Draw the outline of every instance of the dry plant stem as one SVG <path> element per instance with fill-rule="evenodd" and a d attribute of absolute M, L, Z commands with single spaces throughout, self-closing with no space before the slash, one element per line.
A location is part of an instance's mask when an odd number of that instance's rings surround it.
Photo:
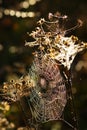
<path fill-rule="evenodd" d="M 61 118 L 60 121 L 62 121 L 72 128 L 73 129 L 78 130 L 74 128 L 74 126 L 65 120 Z"/>
<path fill-rule="evenodd" d="M 75 109 L 76 108 L 74 102 L 74 97 L 73 96 L 71 86 L 72 88 L 72 84 L 70 76 L 68 78 L 67 84 L 68 82 L 67 86 L 69 91 L 68 96 L 69 94 L 69 100 L 71 108 L 71 115 L 72 113 L 73 120 L 75 123 L 74 130 L 80 130 L 78 128 L 78 124 L 77 115 Z"/>

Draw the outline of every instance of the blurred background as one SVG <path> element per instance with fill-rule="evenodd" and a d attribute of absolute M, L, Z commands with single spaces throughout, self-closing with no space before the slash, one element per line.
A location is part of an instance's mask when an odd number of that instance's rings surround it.
<path fill-rule="evenodd" d="M 31 33 L 37 25 L 37 21 L 41 18 L 43 18 L 43 16 L 46 20 L 49 12 L 54 13 L 58 11 L 62 14 L 64 15 L 68 15 L 69 17 L 67 24 L 68 29 L 69 28 L 77 24 L 77 19 L 81 19 L 83 22 L 83 26 L 69 33 L 67 36 L 74 35 L 78 37 L 81 41 L 87 42 L 87 0 L 66 0 L 68 1 L 62 0 L 0 0 L 0 86 L 2 87 L 3 82 L 7 81 L 11 79 L 16 79 L 21 76 L 27 72 L 28 72 L 30 66 L 32 62 L 32 52 L 33 52 L 35 48 L 30 48 L 25 46 L 25 42 L 27 41 L 31 41 L 33 39 L 28 36 L 28 32 Z M 84 50 L 84 51 L 77 55 L 72 65 L 72 88 L 74 96 L 75 103 L 77 114 L 79 121 L 79 130 L 87 130 L 87 50 Z M 5 128 L 6 130 L 11 129 L 13 130 L 25 125 L 23 121 L 20 117 L 21 113 L 18 108 L 14 104 L 10 109 L 9 105 L 4 104 L 6 105 L 5 106 L 1 103 L 0 108 L 0 112 L 5 114 L 3 116 L 1 113 L 0 124 L 0 129 Z M 54 124 L 53 122 L 52 127 L 48 127 L 49 123 L 44 129 L 51 130 L 62 130 L 60 121 L 59 123 L 54 122 L 56 123 Z M 6 110 L 1 109 L 3 105 Z M 4 123 L 3 124 L 2 119 L 4 119 Z M 9 123 L 13 121 L 13 124 Z M 71 128 L 66 128 L 67 130 Z M 67 111 L 69 110 L 68 108 Z"/>

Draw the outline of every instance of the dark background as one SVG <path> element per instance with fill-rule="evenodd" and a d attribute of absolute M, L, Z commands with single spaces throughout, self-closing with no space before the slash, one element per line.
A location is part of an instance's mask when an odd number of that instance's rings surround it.
<path fill-rule="evenodd" d="M 37 21 L 41 18 L 43 18 L 43 16 L 46 20 L 49 12 L 50 12 L 54 13 L 58 11 L 62 13 L 60 14 L 68 15 L 69 18 L 67 23 L 67 27 L 71 27 L 77 24 L 77 19 L 81 19 L 83 22 L 83 26 L 69 33 L 67 36 L 74 35 L 78 37 L 81 41 L 87 42 L 87 0 L 41 0 L 37 2 L 33 5 L 30 5 L 27 9 L 21 8 L 19 6 L 22 1 L 23 3 L 23 0 L 0 0 L 0 82 L 1 86 L 4 81 L 8 81 L 10 79 L 15 79 L 19 77 L 25 73 L 28 72 L 29 67 L 32 62 L 32 51 L 36 48 L 33 48 L 25 47 L 25 41 L 31 41 L 32 39 L 28 36 L 27 32 L 31 32 L 36 26 Z M 77 55 L 73 63 L 72 68 L 72 74 L 73 78 L 72 82 L 73 86 L 73 92 L 75 97 L 74 101 L 75 100 L 77 115 L 79 119 L 79 129 L 82 130 L 87 130 L 87 52 L 86 50 L 80 54 Z M 20 17 L 19 18 L 15 16 L 6 15 L 3 13 L 5 9 L 12 9 L 16 11 L 18 10 L 21 11 L 28 11 L 39 12 L 38 16 L 32 18 L 28 17 L 24 18 Z M 20 123 L 18 120 L 17 124 L 19 127 Z M 19 120 L 19 117 L 15 118 Z M 58 128 L 54 130 L 59 130 Z"/>

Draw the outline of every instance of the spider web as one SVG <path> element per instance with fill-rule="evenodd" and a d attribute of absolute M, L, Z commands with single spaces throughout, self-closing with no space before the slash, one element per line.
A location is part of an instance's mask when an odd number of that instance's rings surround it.
<path fill-rule="evenodd" d="M 75 129 L 74 126 L 73 126 L 62 117 L 63 113 L 66 103 L 66 96 L 65 98 L 66 92 L 65 81 L 63 81 L 63 79 L 62 74 L 61 76 L 58 68 L 57 76 L 57 83 L 56 81 L 57 86 L 53 88 L 50 89 L 49 93 L 47 93 L 47 91 L 44 93 L 41 92 L 40 85 L 39 87 L 36 80 L 36 86 L 30 90 L 30 95 L 28 96 L 25 95 L 21 100 L 20 98 L 20 104 L 26 119 L 25 119 L 27 126 L 32 127 L 30 128 L 35 127 L 33 128 L 38 129 L 38 126 L 43 124 L 47 122 L 60 120 L 64 122 L 72 128 Z M 48 72 L 49 72 L 47 68 L 48 68 L 48 65 L 53 65 L 50 67 L 53 67 L 55 62 L 53 63 L 51 60 L 51 64 L 47 61 L 45 66 L 45 62 L 41 61 L 39 63 L 39 59 L 36 57 L 34 64 L 31 68 L 30 70 L 31 78 L 33 75 L 34 81 L 36 77 L 37 80 L 38 78 L 38 76 L 36 75 L 42 74 L 43 74 L 43 70 Z M 55 92 L 56 90 L 56 96 L 54 96 L 53 92 Z M 44 65 L 46 69 L 44 70 Z M 45 72 L 45 76 L 47 76 L 46 74 Z M 58 77 L 59 77 L 61 78 L 58 79 Z M 50 82 L 52 83 L 53 82 L 49 81 Z M 27 105 L 24 104 L 26 103 Z M 31 112 L 31 116 L 30 114 Z M 50 69 L 51 71 L 51 68 Z M 38 71 L 38 74 L 37 73 Z"/>

